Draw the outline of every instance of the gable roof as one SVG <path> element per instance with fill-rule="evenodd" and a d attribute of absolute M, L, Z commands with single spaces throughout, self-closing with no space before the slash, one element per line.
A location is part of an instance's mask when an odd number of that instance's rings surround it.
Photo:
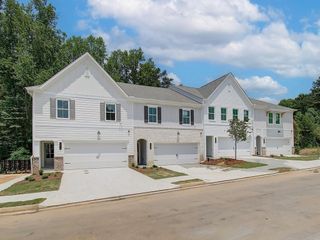
<path fill-rule="evenodd" d="M 138 98 L 143 99 L 148 99 L 164 101 L 177 102 L 196 104 L 198 103 L 178 93 L 169 88 L 153 87 L 149 86 L 137 85 L 128 83 L 116 82 L 119 87 L 130 97 Z"/>
<path fill-rule="evenodd" d="M 290 108 L 267 102 L 259 100 L 252 98 L 250 98 L 251 101 L 256 107 L 268 110 L 272 110 L 287 111 L 295 111 L 295 109 Z"/>
<path fill-rule="evenodd" d="M 172 89 L 182 94 L 184 93 L 188 93 L 184 95 L 188 96 L 190 94 L 194 96 L 203 100 L 209 98 L 213 92 L 217 89 L 224 80 L 230 76 L 234 78 L 234 76 L 232 73 L 228 73 L 198 88 L 183 86 L 176 86 L 172 87 Z M 290 108 L 267 102 L 266 102 L 252 98 L 248 98 L 250 102 L 254 105 L 254 107 L 260 108 L 268 110 L 289 111 L 294 111 L 296 110 Z M 243 90 L 240 85 L 241 90 L 246 94 L 244 90 Z"/>
<path fill-rule="evenodd" d="M 57 73 L 55 75 L 45 82 L 43 84 L 34 86 L 26 87 L 27 92 L 28 92 L 31 96 L 33 91 L 38 90 L 44 90 L 49 86 L 55 82 L 61 75 L 73 68 L 77 65 L 82 63 L 87 60 L 88 61 L 92 62 L 103 74 L 106 78 L 111 80 L 112 84 L 118 88 L 120 92 L 126 96 L 127 96 L 125 92 L 121 89 L 111 77 L 91 55 L 87 52 L 84 54 Z"/>

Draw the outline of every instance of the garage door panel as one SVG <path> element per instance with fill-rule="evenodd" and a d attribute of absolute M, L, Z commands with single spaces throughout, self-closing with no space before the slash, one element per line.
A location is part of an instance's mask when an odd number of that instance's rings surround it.
<path fill-rule="evenodd" d="M 199 162 L 198 157 L 198 144 L 190 143 L 191 144 L 185 143 L 187 144 L 155 144 L 155 163 L 159 165 L 185 164 L 188 163 L 197 163 Z"/>
<path fill-rule="evenodd" d="M 234 156 L 234 150 L 235 144 L 233 139 L 226 137 L 219 137 L 218 140 L 218 150 L 219 156 L 232 157 Z M 250 137 L 245 141 L 238 142 L 237 147 L 237 154 L 240 156 L 244 156 L 251 155 L 251 150 L 250 152 L 251 146 L 251 139 Z"/>
<path fill-rule="evenodd" d="M 83 169 L 96 168 L 119 167 L 123 167 L 127 166 L 127 154 L 126 143 L 65 143 L 65 156 L 64 154 L 65 169 Z"/>
<path fill-rule="evenodd" d="M 267 139 L 266 142 L 267 153 L 268 155 L 272 154 L 277 155 L 283 154 L 286 155 L 291 154 L 291 149 L 290 140 L 288 139 Z"/>

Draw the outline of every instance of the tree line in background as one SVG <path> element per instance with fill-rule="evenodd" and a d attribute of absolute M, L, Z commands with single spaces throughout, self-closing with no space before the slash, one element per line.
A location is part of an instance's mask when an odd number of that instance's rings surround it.
<path fill-rule="evenodd" d="M 107 54 L 106 46 L 102 38 L 92 36 L 84 37 L 72 36 L 68 38 L 64 32 L 57 28 L 57 16 L 54 7 L 45 0 L 31 0 L 26 4 L 22 4 L 15 0 L 0 0 L 0 159 L 8 158 L 13 151 L 17 150 L 25 155 L 31 152 L 32 138 L 32 100 L 26 91 L 24 87 L 42 84 L 60 70 L 86 52 L 90 53 L 103 68 L 117 81 L 143 85 L 168 87 L 172 80 L 168 75 L 157 66 L 151 58 L 146 59 L 141 49 L 134 49 L 127 51 L 117 50 Z M 280 105 L 298 109 L 294 116 L 295 138 L 296 148 L 300 148 L 316 146 L 320 143 L 320 78 L 314 82 L 310 94 L 300 94 L 296 99 L 285 99 L 280 102 Z"/>
<path fill-rule="evenodd" d="M 151 86 L 168 87 L 172 80 L 168 75 L 157 66 L 151 58 L 146 58 L 141 48 L 127 51 L 117 50 L 107 54 L 106 46 L 102 38 L 92 36 L 84 37 L 72 36 L 68 38 L 66 34 L 57 28 L 57 16 L 54 7 L 45 0 L 30 0 L 27 4 L 22 4 L 15 0 L 0 0 L 0 159 L 8 158 L 15 150 L 26 153 L 25 148 L 30 154 L 32 143 L 32 99 L 26 92 L 25 87 L 42 84 L 56 73 L 86 52 L 90 53 L 96 60 L 116 81 Z"/>
<path fill-rule="evenodd" d="M 320 142 L 320 77 L 314 81 L 311 89 L 309 94 L 299 94 L 296 98 L 292 99 L 285 99 L 280 101 L 279 105 L 280 105 L 296 109 L 297 110 L 294 114 L 294 122 L 295 142 L 295 146 L 297 150 L 308 147 L 315 147 L 319 146 Z"/>

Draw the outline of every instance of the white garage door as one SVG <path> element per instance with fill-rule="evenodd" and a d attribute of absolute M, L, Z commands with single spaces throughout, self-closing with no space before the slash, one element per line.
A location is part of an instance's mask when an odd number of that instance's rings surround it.
<path fill-rule="evenodd" d="M 178 164 L 197 163 L 199 162 L 198 155 L 198 144 L 191 143 L 188 143 L 184 144 L 155 144 L 154 149 L 155 156 L 154 157 L 156 166 L 157 165 L 167 165 Z"/>
<path fill-rule="evenodd" d="M 234 157 L 234 150 L 235 144 L 233 139 L 225 137 L 219 137 L 218 140 L 218 148 L 219 156 L 224 157 Z M 237 152 L 238 156 L 246 156 L 251 155 L 250 147 L 251 145 L 251 139 L 249 138 L 245 141 L 238 142 L 237 147 Z"/>
<path fill-rule="evenodd" d="M 275 155 L 279 155 L 281 154 L 286 155 L 290 155 L 292 151 L 291 148 L 290 143 L 290 139 L 266 139 L 266 150 L 268 155 L 272 155 L 271 154 Z"/>
<path fill-rule="evenodd" d="M 65 143 L 64 165 L 64 169 L 85 169 L 96 168 L 119 167 L 123 167 L 127 166 L 127 152 L 126 143 L 95 143 L 86 142 L 82 143 Z"/>

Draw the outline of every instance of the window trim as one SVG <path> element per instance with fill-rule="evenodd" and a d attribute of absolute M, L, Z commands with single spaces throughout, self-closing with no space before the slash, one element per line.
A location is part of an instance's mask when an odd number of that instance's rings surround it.
<path fill-rule="evenodd" d="M 274 116 L 273 112 L 268 112 L 268 123 L 269 125 L 273 125 L 274 123 Z M 270 120 L 272 119 L 272 124 L 271 122 L 270 124 Z M 272 116 L 272 117 L 271 119 L 270 116 L 271 114 Z"/>
<path fill-rule="evenodd" d="M 228 116 L 227 114 L 228 112 L 226 107 L 221 107 L 220 110 L 220 120 L 223 122 L 227 122 Z M 225 112 L 225 118 L 227 119 L 224 119 L 226 120 L 222 119 L 223 114 L 222 113 L 222 109 L 223 109 L 227 110 Z"/>
<path fill-rule="evenodd" d="M 210 121 L 215 121 L 215 107 L 213 106 L 208 106 L 208 119 Z M 213 108 L 213 113 L 210 113 L 210 109 L 209 111 L 210 108 Z M 210 119 L 210 114 L 213 114 L 213 119 Z"/>
<path fill-rule="evenodd" d="M 106 102 L 105 105 L 105 109 L 104 107 L 105 111 L 105 121 L 110 122 L 116 122 L 117 114 L 117 104 L 113 102 Z M 115 118 L 116 119 L 112 120 L 107 119 L 107 105 L 114 105 L 115 109 L 114 115 L 115 113 Z"/>
<path fill-rule="evenodd" d="M 280 125 L 282 120 L 281 119 L 281 114 L 277 112 L 276 114 L 275 112 L 275 123 L 276 125 Z M 277 123 L 277 114 L 279 117 L 279 123 Z"/>
<path fill-rule="evenodd" d="M 182 125 L 191 126 L 191 109 L 186 108 L 182 108 Z M 184 123 L 184 117 L 183 113 L 184 111 L 188 111 L 189 113 L 189 123 Z"/>
<path fill-rule="evenodd" d="M 238 112 L 237 113 L 236 118 L 239 119 L 239 109 L 235 108 L 233 108 L 232 111 L 232 120 L 236 119 L 235 118 L 234 111 Z"/>
<path fill-rule="evenodd" d="M 148 122 L 146 123 L 151 124 L 158 124 L 158 106 L 154 105 L 147 105 L 148 109 Z M 155 114 L 156 118 L 155 117 L 155 122 L 150 122 L 149 115 L 149 108 L 155 108 L 156 109 L 155 113 L 156 112 Z"/>
<path fill-rule="evenodd" d="M 57 98 L 56 101 L 56 119 L 66 120 L 70 120 L 70 99 L 62 98 Z M 58 109 L 59 111 L 58 105 L 58 101 L 67 101 L 68 103 L 68 116 L 67 118 L 61 117 L 58 116 Z M 65 109 L 59 109 L 62 110 L 67 110 Z"/>

